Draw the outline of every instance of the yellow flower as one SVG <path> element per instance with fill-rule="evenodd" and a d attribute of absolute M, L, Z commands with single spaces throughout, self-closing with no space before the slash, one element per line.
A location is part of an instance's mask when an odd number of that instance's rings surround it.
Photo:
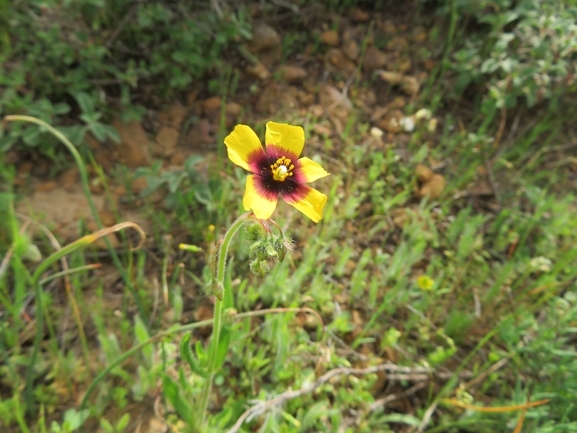
<path fill-rule="evenodd" d="M 276 207 L 279 195 L 288 203 L 316 222 L 322 220 L 322 211 L 328 197 L 305 184 L 329 175 L 320 165 L 306 157 L 299 158 L 305 143 L 304 131 L 301 127 L 271 122 L 267 122 L 265 136 L 266 152 L 263 148 L 258 137 L 252 129 L 245 125 L 237 125 L 233 131 L 224 140 L 230 160 L 237 165 L 253 173 L 247 179 L 243 203 L 244 209 L 253 211 L 256 217 L 264 220 L 270 218 Z"/>
<path fill-rule="evenodd" d="M 423 290 L 430 291 L 433 289 L 434 284 L 434 280 L 429 277 L 425 275 L 423 275 L 418 278 L 417 283 L 419 288 Z"/>

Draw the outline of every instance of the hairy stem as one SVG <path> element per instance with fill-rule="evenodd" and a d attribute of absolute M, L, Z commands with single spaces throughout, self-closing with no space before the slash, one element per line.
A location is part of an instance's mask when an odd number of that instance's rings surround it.
<path fill-rule="evenodd" d="M 216 367 L 218 349 L 222 325 L 223 301 L 215 297 L 214 314 L 214 321 L 211 342 L 209 348 L 209 376 L 203 385 L 201 397 L 201 405 L 199 422 L 201 427 L 205 425 L 206 414 L 213 381 L 217 366 Z M 224 287 L 224 279 L 226 264 L 227 253 L 230 242 L 240 227 L 253 215 L 251 211 L 242 215 L 234 222 L 226 233 L 223 240 L 220 244 L 220 248 L 216 250 L 214 260 L 216 261 L 218 256 L 218 265 L 215 278 L 216 283 Z"/>

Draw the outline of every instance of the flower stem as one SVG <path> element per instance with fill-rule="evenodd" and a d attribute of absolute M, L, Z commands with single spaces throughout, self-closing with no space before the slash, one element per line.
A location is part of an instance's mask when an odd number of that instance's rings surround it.
<path fill-rule="evenodd" d="M 210 394 L 214 377 L 217 367 L 217 356 L 220 339 L 222 324 L 223 301 L 215 297 L 213 330 L 209 350 L 209 377 L 204 381 L 201 397 L 200 426 L 204 427 Z M 224 238 L 220 244 L 220 248 L 215 251 L 214 261 L 218 260 L 218 266 L 215 277 L 216 283 L 224 287 L 224 279 L 226 264 L 227 253 L 230 242 L 240 227 L 249 219 L 253 216 L 253 212 L 247 212 L 239 217 L 231 226 L 224 236 Z"/>

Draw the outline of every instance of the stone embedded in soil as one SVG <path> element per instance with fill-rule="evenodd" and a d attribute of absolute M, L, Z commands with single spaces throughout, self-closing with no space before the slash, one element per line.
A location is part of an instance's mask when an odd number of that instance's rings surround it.
<path fill-rule="evenodd" d="M 138 195 L 148 186 L 147 179 L 144 177 L 137 177 L 131 184 L 131 190 L 134 195 Z"/>
<path fill-rule="evenodd" d="M 358 8 L 355 8 L 351 13 L 350 17 L 353 22 L 365 22 L 369 21 L 370 17 L 369 13 L 366 12 Z"/>
<path fill-rule="evenodd" d="M 408 46 L 408 42 L 406 38 L 399 36 L 393 38 L 388 42 L 386 46 L 387 50 L 398 52 L 402 52 L 407 50 Z"/>
<path fill-rule="evenodd" d="M 411 96 L 415 95 L 419 92 L 420 88 L 420 84 L 419 80 L 415 77 L 409 76 L 405 76 L 401 84 L 401 88 L 406 95 Z"/>
<path fill-rule="evenodd" d="M 60 186 L 64 188 L 68 191 L 72 191 L 76 189 L 80 179 L 79 171 L 77 167 L 73 167 L 64 171 L 59 175 L 58 180 Z"/>
<path fill-rule="evenodd" d="M 343 93 L 333 86 L 326 84 L 321 87 L 319 94 L 320 104 L 324 109 L 329 111 L 334 108 L 339 106 L 344 108 L 348 111 L 352 109 L 352 104 L 350 100 Z"/>
<path fill-rule="evenodd" d="M 289 86 L 272 82 L 269 86 L 262 90 L 257 101 L 256 106 L 257 110 L 261 113 L 274 115 L 286 109 L 292 109 L 296 108 L 298 104 L 296 96 L 298 90 L 293 86 Z"/>
<path fill-rule="evenodd" d="M 222 101 L 221 97 L 215 96 L 207 99 L 202 103 L 203 109 L 205 113 L 205 114 L 209 112 L 216 111 L 221 109 Z"/>
<path fill-rule="evenodd" d="M 346 74 L 351 74 L 356 70 L 356 65 L 347 58 L 344 53 L 339 48 L 333 48 L 326 52 L 325 59 L 328 65 L 332 65 L 337 72 L 343 72 Z"/>
<path fill-rule="evenodd" d="M 418 164 L 415 169 L 415 174 L 417 178 L 418 181 L 423 183 L 427 182 L 431 180 L 435 173 L 428 167 L 423 164 Z"/>
<path fill-rule="evenodd" d="M 113 126 L 120 132 L 121 142 L 115 145 L 123 162 L 130 167 L 148 166 L 150 162 L 150 157 L 148 149 L 149 143 L 148 137 L 142 126 L 138 121 L 134 120 L 128 123 L 123 123 L 118 116 L 113 122 Z"/>
<path fill-rule="evenodd" d="M 156 144 L 161 148 L 164 155 L 170 155 L 174 152 L 179 139 L 180 133 L 176 128 L 164 126 L 161 127 L 156 136 Z"/>
<path fill-rule="evenodd" d="M 216 143 L 216 137 L 217 127 L 207 119 L 202 119 L 190 129 L 187 139 L 187 145 L 193 148 L 201 148 Z"/>
<path fill-rule="evenodd" d="M 227 102 L 225 108 L 225 113 L 232 116 L 236 117 L 240 114 L 242 110 L 242 106 L 239 104 L 235 102 Z"/>
<path fill-rule="evenodd" d="M 89 206 L 80 184 L 77 184 L 76 189 L 71 192 L 61 188 L 57 188 L 45 191 L 40 190 L 36 190 L 34 194 L 25 198 L 17 204 L 16 209 L 19 212 L 28 215 L 32 212 L 35 215 L 43 215 L 42 223 L 49 225 L 54 234 L 61 237 L 66 242 L 73 240 L 79 237 L 78 224 L 78 219 L 83 219 L 91 220 L 92 218 Z M 93 196 L 93 201 L 97 210 L 101 210 L 105 208 L 106 199 L 104 195 Z"/>
<path fill-rule="evenodd" d="M 308 72 L 303 68 L 298 66 L 290 65 L 282 65 L 276 69 L 281 79 L 285 80 L 288 83 L 300 82 L 301 81 L 308 77 Z"/>
<path fill-rule="evenodd" d="M 403 74 L 399 72 L 389 71 L 379 71 L 379 76 L 386 82 L 392 85 L 396 85 L 401 83 L 404 79 L 404 75 Z"/>
<path fill-rule="evenodd" d="M 355 40 L 351 40 L 343 44 L 342 49 L 342 50 L 346 57 L 352 61 L 356 61 L 358 58 L 360 53 L 360 49 L 358 44 Z"/>
<path fill-rule="evenodd" d="M 431 179 L 427 182 L 423 184 L 417 193 L 417 197 L 421 198 L 428 197 L 432 199 L 436 199 L 440 197 L 445 187 L 445 180 L 443 176 L 439 174 L 434 174 Z"/>
<path fill-rule="evenodd" d="M 390 133 L 399 133 L 402 129 L 401 119 L 403 119 L 404 115 L 402 111 L 398 109 L 393 109 L 386 115 L 384 119 L 380 121 L 377 125 L 380 128 Z"/>
<path fill-rule="evenodd" d="M 250 52 L 254 54 L 264 50 L 279 46 L 281 45 L 281 38 L 274 28 L 263 22 L 260 22 L 253 25 L 252 32 L 252 40 L 247 43 L 247 47 Z"/>
<path fill-rule="evenodd" d="M 162 124 L 166 126 L 170 126 L 175 128 L 179 128 L 182 122 L 187 115 L 187 111 L 185 107 L 178 103 L 174 103 L 158 115 Z"/>
<path fill-rule="evenodd" d="M 326 30 L 321 34 L 321 38 L 322 42 L 328 45 L 333 47 L 337 47 L 338 46 L 340 41 L 338 32 L 334 30 Z"/>
<path fill-rule="evenodd" d="M 55 180 L 51 180 L 49 181 L 43 182 L 37 185 L 35 189 L 35 192 L 45 192 L 52 191 L 58 188 L 58 184 Z"/>
<path fill-rule="evenodd" d="M 363 70 L 367 72 L 371 72 L 377 69 L 384 67 L 391 62 L 391 55 L 387 54 L 372 46 L 368 47 L 365 53 L 363 61 Z"/>
<path fill-rule="evenodd" d="M 270 78 L 271 77 L 271 73 L 263 63 L 259 63 L 255 65 L 251 65 L 247 66 L 246 71 L 249 76 L 260 80 L 266 80 Z"/>

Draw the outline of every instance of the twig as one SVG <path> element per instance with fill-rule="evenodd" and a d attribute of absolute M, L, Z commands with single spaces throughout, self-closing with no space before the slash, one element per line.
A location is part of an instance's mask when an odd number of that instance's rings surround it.
<path fill-rule="evenodd" d="M 256 404 L 243 413 L 228 433 L 234 433 L 238 432 L 243 423 L 247 422 L 273 408 L 289 400 L 296 398 L 313 391 L 334 377 L 341 375 L 361 375 L 374 373 L 382 371 L 401 373 L 402 374 L 387 374 L 387 380 L 406 380 L 423 382 L 429 380 L 431 374 L 443 378 L 450 378 L 455 373 L 439 373 L 432 369 L 424 367 L 409 367 L 399 366 L 388 362 L 379 365 L 363 369 L 347 368 L 345 367 L 333 369 L 322 376 L 312 384 L 303 387 L 295 391 L 287 391 L 270 400 L 264 401 L 256 401 Z M 463 375 L 472 375 L 468 372 Z M 417 392 L 417 388 L 412 392 Z"/>
<path fill-rule="evenodd" d="M 431 405 L 427 410 L 422 419 L 416 431 L 416 433 L 422 433 L 428 424 L 432 416 L 438 405 L 438 401 L 434 401 Z"/>
<path fill-rule="evenodd" d="M 264 413 L 268 410 L 289 400 L 296 398 L 313 391 L 334 377 L 340 375 L 363 374 L 370 374 L 385 370 L 389 368 L 389 364 L 383 364 L 363 369 L 345 368 L 347 367 L 337 368 L 332 370 L 323 375 L 312 384 L 303 387 L 298 390 L 292 391 L 287 391 L 270 400 L 264 401 L 260 401 L 243 413 L 232 428 L 227 433 L 234 433 L 238 432 L 244 422 L 249 421 L 255 417 Z"/>
<path fill-rule="evenodd" d="M 374 411 L 378 409 L 382 406 L 393 401 L 409 396 L 417 392 L 427 386 L 428 382 L 424 381 L 416 384 L 410 388 L 403 392 L 396 394 L 389 395 L 381 399 L 375 401 L 369 405 L 369 411 Z"/>

